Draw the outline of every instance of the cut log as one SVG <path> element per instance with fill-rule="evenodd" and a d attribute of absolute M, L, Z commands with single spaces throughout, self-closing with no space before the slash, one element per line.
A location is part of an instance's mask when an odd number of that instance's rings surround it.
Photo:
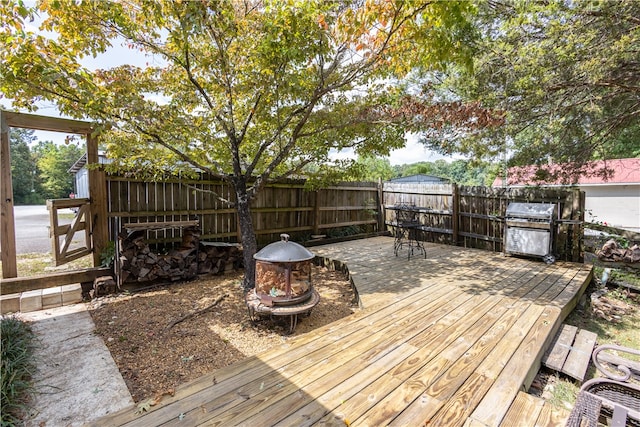
<path fill-rule="evenodd" d="M 238 254 L 242 253 L 239 245 L 219 242 L 202 242 L 200 246 L 198 272 L 200 274 L 222 274 L 239 268 L 242 266 L 238 261 Z"/>
<path fill-rule="evenodd" d="M 102 276 L 98 277 L 94 280 L 93 291 L 93 297 L 98 297 L 114 293 L 117 291 L 117 286 L 115 281 L 112 276 Z"/>
<path fill-rule="evenodd" d="M 148 275 L 151 270 L 149 268 L 143 267 L 139 270 L 138 277 L 138 279 L 143 279 Z"/>

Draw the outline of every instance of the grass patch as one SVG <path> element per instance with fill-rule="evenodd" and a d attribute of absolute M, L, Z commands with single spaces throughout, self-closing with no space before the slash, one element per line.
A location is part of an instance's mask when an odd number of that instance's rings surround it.
<path fill-rule="evenodd" d="M 27 406 L 33 387 L 31 380 L 35 367 L 34 357 L 35 335 L 28 324 L 13 317 L 0 318 L 1 340 L 1 405 L 1 426 L 11 426 L 20 424 L 21 415 L 26 412 Z"/>
<path fill-rule="evenodd" d="M 76 270 L 78 269 L 93 267 L 93 259 L 91 254 L 58 267 L 54 267 L 54 263 L 50 254 L 46 253 L 30 253 L 17 255 L 16 262 L 18 274 L 19 277 L 28 277 L 46 274 L 58 271 Z M 0 274 L 2 270 L 0 263 Z"/>
<path fill-rule="evenodd" d="M 16 259 L 17 268 L 19 277 L 39 275 L 44 273 L 46 268 L 52 266 L 52 258 L 47 254 L 31 253 L 33 254 L 26 254 L 18 255 Z"/>
<path fill-rule="evenodd" d="M 620 269 L 615 269 L 611 271 L 609 281 L 613 283 L 622 288 L 640 289 L 640 274 L 622 270 Z"/>
<path fill-rule="evenodd" d="M 58 214 L 58 219 L 72 220 L 74 219 L 76 215 L 73 213 L 60 213 L 62 214 Z"/>
<path fill-rule="evenodd" d="M 569 381 L 561 377 L 556 374 L 553 380 L 553 390 L 550 399 L 547 401 L 557 408 L 562 408 L 570 410 L 574 406 L 578 392 L 580 387 L 575 382 Z"/>

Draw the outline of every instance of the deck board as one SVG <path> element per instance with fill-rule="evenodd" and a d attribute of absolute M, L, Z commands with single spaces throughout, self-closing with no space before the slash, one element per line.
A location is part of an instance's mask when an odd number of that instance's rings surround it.
<path fill-rule="evenodd" d="M 581 382 L 583 382 L 591 359 L 591 355 L 595 346 L 597 338 L 597 334 L 581 329 L 577 333 L 569 354 L 561 371 L 573 378 L 577 379 Z"/>
<path fill-rule="evenodd" d="M 522 392 L 519 392 L 504 420 L 504 425 L 518 425 L 522 427 L 534 426 L 540 415 L 544 406 L 544 400 L 538 398 Z"/>
<path fill-rule="evenodd" d="M 178 388 L 174 397 L 165 398 L 147 414 L 139 415 L 131 408 L 96 421 L 93 425 L 135 426 L 166 425 L 195 426 L 199 425 L 304 426 L 310 425 L 359 426 L 398 425 L 492 426 L 518 419 L 518 411 L 522 412 L 522 421 L 554 424 L 557 416 L 546 408 L 532 407 L 540 403 L 521 395 L 521 391 L 530 381 L 562 320 L 572 309 L 591 276 L 591 269 L 583 265 L 559 262 L 549 266 L 539 261 L 450 246 L 426 244 L 427 259 L 393 255 L 393 238 L 380 237 L 315 247 L 314 252 L 328 263 L 346 267 L 364 309 L 349 317 L 288 340 L 285 344 L 207 375 Z"/>
<path fill-rule="evenodd" d="M 334 402 L 324 406 L 323 415 L 338 407 L 340 412 L 344 414 L 357 414 L 362 413 L 376 405 L 392 391 L 396 390 L 398 386 L 408 381 L 420 369 L 459 338 L 462 333 L 485 313 L 487 309 L 477 309 L 482 301 L 483 296 L 476 296 L 467 304 L 458 306 L 430 328 L 428 332 L 418 335 L 410 342 L 420 350 L 407 355 L 406 359 L 390 368 L 386 374 L 358 392 L 355 396 L 350 396 L 347 402 Z M 473 316 L 464 316 L 475 307 L 476 309 Z M 322 421 L 326 422 L 334 416 L 330 415 Z M 340 403 L 337 407 L 334 403 Z M 289 425 L 297 425 L 293 423 Z"/>
<path fill-rule="evenodd" d="M 564 324 L 555 338 L 552 345 L 543 358 L 544 365 L 553 370 L 557 371 L 561 371 L 568 355 L 578 329 L 576 326 Z"/>
<path fill-rule="evenodd" d="M 516 398 L 504 419 L 503 426 L 534 427 L 556 427 L 565 426 L 569 413 L 566 409 L 556 408 L 549 403 L 540 398 L 521 392 L 520 392 Z"/>

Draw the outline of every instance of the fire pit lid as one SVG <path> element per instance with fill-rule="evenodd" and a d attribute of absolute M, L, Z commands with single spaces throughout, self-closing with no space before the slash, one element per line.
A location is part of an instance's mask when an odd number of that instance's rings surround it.
<path fill-rule="evenodd" d="M 280 234 L 281 241 L 272 243 L 266 246 L 255 254 L 254 258 L 259 261 L 276 262 L 294 262 L 305 261 L 313 259 L 315 255 L 300 244 L 293 242 L 289 242 L 289 234 Z"/>

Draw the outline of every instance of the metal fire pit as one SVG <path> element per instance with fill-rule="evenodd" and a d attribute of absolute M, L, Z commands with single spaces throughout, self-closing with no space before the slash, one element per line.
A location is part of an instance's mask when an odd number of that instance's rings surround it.
<path fill-rule="evenodd" d="M 268 245 L 254 255 L 256 262 L 255 293 L 265 305 L 291 305 L 307 300 L 312 292 L 311 275 L 311 260 L 316 256 L 302 246 L 294 242 L 289 242 L 289 235 L 281 234 L 281 241 Z"/>
<path fill-rule="evenodd" d="M 245 297 L 251 320 L 255 321 L 255 315 L 290 316 L 291 321 L 289 333 L 292 333 L 297 323 L 297 315 L 305 313 L 310 314 L 311 310 L 319 301 L 319 296 L 313 288 L 311 280 L 311 260 L 316 256 L 304 247 L 294 242 L 289 242 L 288 234 L 281 234 L 281 241 L 268 245 L 254 255 L 256 262 L 255 288 L 247 293 Z"/>
<path fill-rule="evenodd" d="M 504 245 L 506 253 L 541 257 L 548 264 L 555 262 L 555 258 L 552 252 L 552 243 L 553 245 L 552 233 L 554 224 L 555 208 L 555 204 L 545 203 L 525 203 L 513 202 L 508 205 L 505 216 L 505 240 Z"/>

